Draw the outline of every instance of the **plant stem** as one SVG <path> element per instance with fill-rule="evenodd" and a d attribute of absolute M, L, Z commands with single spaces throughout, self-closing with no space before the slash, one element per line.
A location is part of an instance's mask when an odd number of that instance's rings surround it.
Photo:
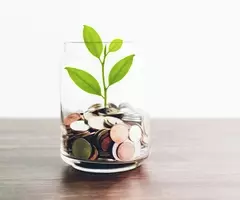
<path fill-rule="evenodd" d="M 105 78 L 105 62 L 107 55 L 108 54 L 105 55 L 104 53 L 104 57 L 102 62 L 101 59 L 99 59 L 101 63 L 102 69 L 102 78 L 103 84 L 104 94 L 103 99 L 104 97 L 104 107 L 108 106 L 107 105 L 107 89 L 108 89 L 106 85 Z"/>

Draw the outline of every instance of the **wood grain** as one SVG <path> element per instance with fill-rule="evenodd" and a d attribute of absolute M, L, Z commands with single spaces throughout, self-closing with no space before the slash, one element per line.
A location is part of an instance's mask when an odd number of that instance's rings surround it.
<path fill-rule="evenodd" d="M 164 120 L 154 119 L 152 122 L 152 149 L 151 154 L 147 161 L 140 167 L 132 171 L 116 174 L 102 175 L 104 174 L 91 174 L 80 172 L 68 166 L 61 161 L 59 154 L 59 141 L 60 143 L 59 123 L 59 119 L 0 119 L 0 200 L 77 200 L 100 199 L 109 200 L 113 199 L 130 200 L 154 199 L 159 200 L 240 200 L 240 120 L 234 119 L 202 120 L 204 119 Z"/>

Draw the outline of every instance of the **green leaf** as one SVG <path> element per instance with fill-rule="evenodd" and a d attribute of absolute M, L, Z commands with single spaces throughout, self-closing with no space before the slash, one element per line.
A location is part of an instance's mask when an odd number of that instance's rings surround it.
<path fill-rule="evenodd" d="M 120 49 L 123 43 L 124 42 L 120 39 L 114 39 L 110 44 L 109 48 L 109 52 L 114 52 Z"/>
<path fill-rule="evenodd" d="M 128 72 L 132 64 L 133 60 L 134 55 L 135 54 L 128 56 L 122 59 L 115 64 L 111 70 L 109 74 L 108 81 L 109 79 L 109 86 L 112 85 L 117 82 L 121 80 Z"/>
<path fill-rule="evenodd" d="M 99 35 L 92 27 L 85 25 L 84 24 L 83 32 L 83 36 L 84 42 L 87 48 L 92 55 L 98 58 L 100 58 L 100 57 L 102 53 L 103 48 L 103 44 L 101 39 Z"/>
<path fill-rule="evenodd" d="M 87 72 L 80 69 L 78 69 L 70 67 L 65 67 L 65 68 L 68 72 L 69 75 L 74 83 L 80 88 L 84 91 L 88 93 L 97 95 L 102 96 L 101 94 L 101 90 L 100 86 L 98 82 L 92 75 Z"/>

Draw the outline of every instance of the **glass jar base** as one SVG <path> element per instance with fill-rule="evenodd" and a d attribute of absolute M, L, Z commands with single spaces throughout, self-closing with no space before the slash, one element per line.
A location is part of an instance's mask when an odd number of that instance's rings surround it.
<path fill-rule="evenodd" d="M 70 158 L 62 154 L 61 153 L 61 157 L 64 162 L 76 169 L 84 172 L 95 173 L 115 173 L 129 171 L 134 169 L 140 166 L 143 162 L 143 160 L 141 160 L 135 161 L 131 163 L 113 164 L 94 163 L 91 163 L 83 161 Z"/>

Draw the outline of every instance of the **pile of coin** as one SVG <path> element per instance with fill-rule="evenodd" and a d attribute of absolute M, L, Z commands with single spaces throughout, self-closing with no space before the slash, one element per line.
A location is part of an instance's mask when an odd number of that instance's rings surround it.
<path fill-rule="evenodd" d="M 141 155 L 141 149 L 148 147 L 148 124 L 144 118 L 144 116 L 135 111 L 129 104 L 123 103 L 118 106 L 114 104 L 110 103 L 105 107 L 101 104 L 95 104 L 89 107 L 86 112 L 80 113 L 72 113 L 65 117 L 61 126 L 62 138 L 62 149 L 71 156 L 78 159 L 85 160 L 93 160 L 102 159 L 122 161 L 130 161 L 139 158 Z"/>

